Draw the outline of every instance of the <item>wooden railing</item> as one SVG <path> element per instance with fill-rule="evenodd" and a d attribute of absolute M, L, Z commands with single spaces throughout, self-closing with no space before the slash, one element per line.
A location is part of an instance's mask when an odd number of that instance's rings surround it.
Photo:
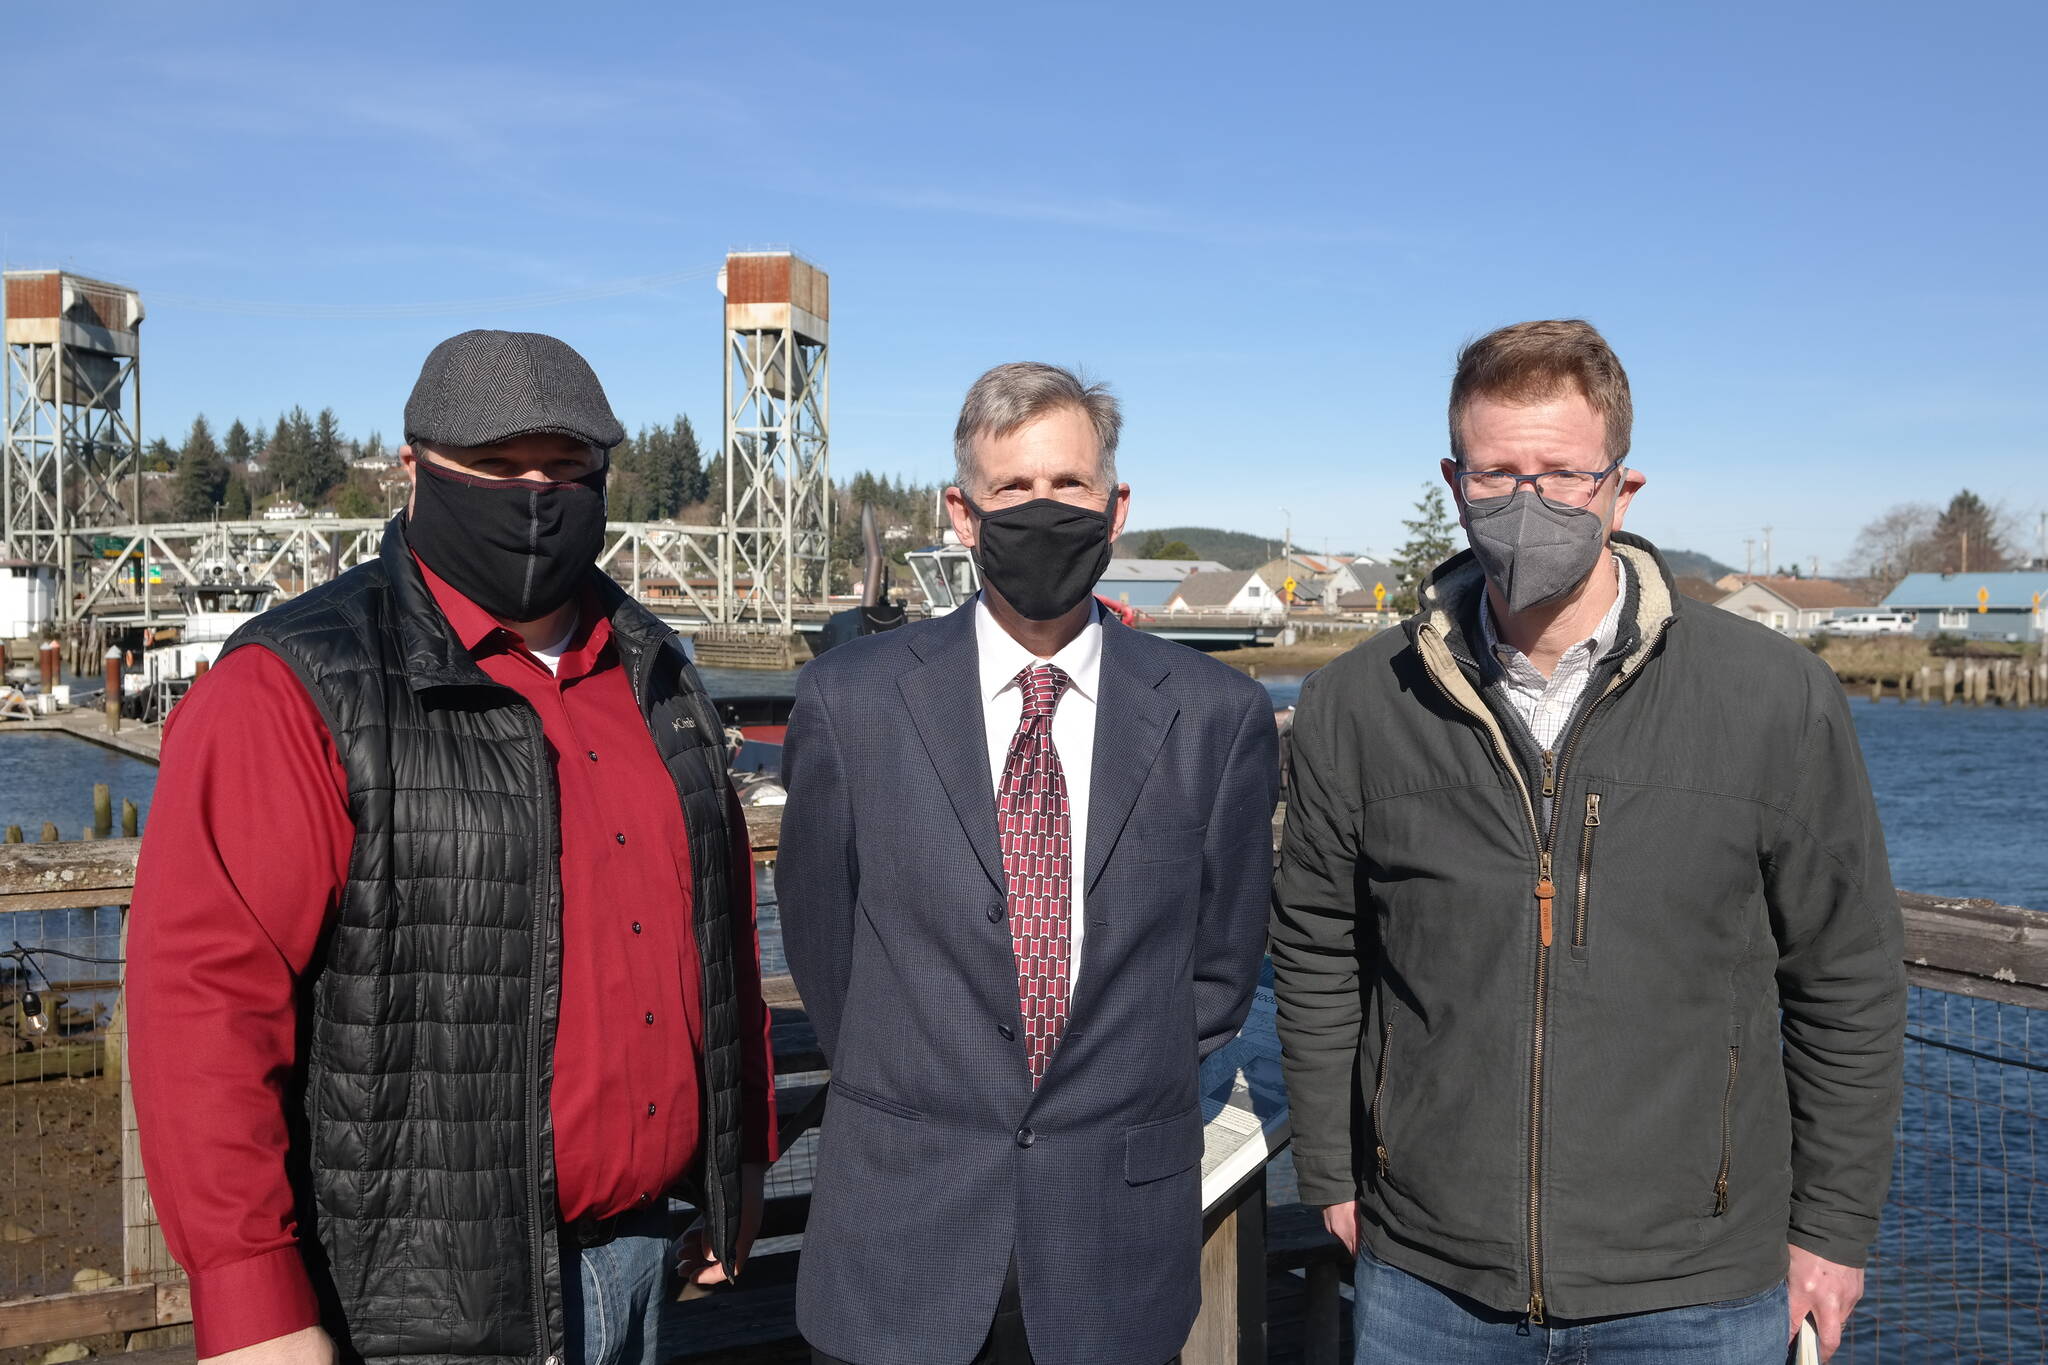
<path fill-rule="evenodd" d="M 108 1033 L 109 1068 L 118 1057 L 122 1070 L 123 1284 L 110 1288 L 0 1302 L 0 1348 L 190 1323 L 189 1293 L 164 1244 L 144 1183 L 126 1078 L 122 1020 L 118 1009 Z M 1971 997 L 2048 1010 L 2048 913 L 1975 901 L 1902 893 L 1908 972 L 1914 984 Z M 133 893 L 139 839 L 113 839 L 71 843 L 0 845 L 0 912 L 128 905 Z M 1308 1271 L 1311 1359 L 1337 1359 L 1334 1243 L 1320 1248 L 1314 1223 L 1295 1214 L 1258 1233 L 1273 1267 Z M 764 982 L 772 1015 L 777 1075 L 821 1073 L 826 1069 L 793 984 L 786 976 Z M 820 1083 L 784 1085 L 778 1091 L 783 1149 L 822 1118 L 827 1088 Z M 798 1235 L 808 1213 L 809 1195 L 791 1194 L 769 1202 L 763 1237 Z M 746 816 L 757 858 L 773 861 L 779 842 L 781 808 L 753 807 Z M 740 1342 L 753 1330 L 736 1304 L 710 1331 Z M 794 1254 L 786 1264 L 749 1277 L 785 1288 L 794 1276 Z M 769 1293 L 755 1313 L 787 1313 L 788 1294 Z"/>

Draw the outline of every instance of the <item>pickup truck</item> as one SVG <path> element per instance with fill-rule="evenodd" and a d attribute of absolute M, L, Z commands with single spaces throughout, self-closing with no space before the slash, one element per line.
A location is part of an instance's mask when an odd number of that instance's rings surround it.
<path fill-rule="evenodd" d="M 1855 637 L 1906 636 L 1913 634 L 1916 620 L 1914 614 L 1898 612 L 1860 611 L 1832 618 L 1822 623 L 1819 628 L 1821 635 Z"/>

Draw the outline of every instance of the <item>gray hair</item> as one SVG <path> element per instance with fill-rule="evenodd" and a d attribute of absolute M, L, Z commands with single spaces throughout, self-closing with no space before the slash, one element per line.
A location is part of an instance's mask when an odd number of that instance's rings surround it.
<path fill-rule="evenodd" d="M 1014 362 L 993 367 L 978 378 L 967 392 L 954 433 L 955 485 L 967 491 L 977 471 L 972 445 L 980 437 L 1002 438 L 1059 408 L 1077 408 L 1089 418 L 1098 437 L 1102 475 L 1106 486 L 1115 487 L 1115 458 L 1122 422 L 1119 404 L 1105 383 L 1088 383 L 1066 368 L 1035 362 Z"/>

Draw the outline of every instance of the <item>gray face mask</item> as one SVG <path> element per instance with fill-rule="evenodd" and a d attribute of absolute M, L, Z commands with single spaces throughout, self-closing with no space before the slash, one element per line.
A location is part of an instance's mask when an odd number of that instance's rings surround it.
<path fill-rule="evenodd" d="M 1557 600 L 1582 584 L 1591 572 L 1606 541 L 1606 519 L 1592 508 L 1561 507 L 1532 492 L 1518 491 L 1507 496 L 1469 501 L 1465 506 L 1469 541 L 1488 579 L 1503 592 L 1509 612 L 1516 613 Z"/>

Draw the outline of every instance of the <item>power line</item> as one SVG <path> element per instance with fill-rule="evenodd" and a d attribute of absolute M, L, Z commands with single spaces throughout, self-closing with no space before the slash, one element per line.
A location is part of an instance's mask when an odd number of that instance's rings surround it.
<path fill-rule="evenodd" d="M 284 319 L 329 320 L 382 320 L 435 317 L 562 305 L 647 292 L 712 277 L 719 271 L 715 265 L 656 275 L 620 279 L 579 288 L 484 298 L 404 304 L 307 304 L 277 301 L 212 299 L 151 291 L 150 301 L 193 311 Z"/>

